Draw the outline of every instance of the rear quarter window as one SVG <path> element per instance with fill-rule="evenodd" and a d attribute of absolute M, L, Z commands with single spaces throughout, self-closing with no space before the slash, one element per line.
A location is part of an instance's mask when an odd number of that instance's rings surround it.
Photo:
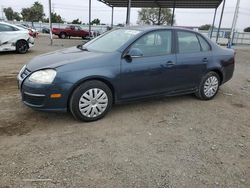
<path fill-rule="evenodd" d="M 197 35 L 202 49 L 202 51 L 207 52 L 205 51 L 210 51 L 211 49 L 210 45 L 208 43 L 204 38 L 199 35 Z"/>

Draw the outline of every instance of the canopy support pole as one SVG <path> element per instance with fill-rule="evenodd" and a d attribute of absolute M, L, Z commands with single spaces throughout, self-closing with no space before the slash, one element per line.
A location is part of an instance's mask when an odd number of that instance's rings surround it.
<path fill-rule="evenodd" d="M 49 21 L 50 35 L 50 45 L 53 45 L 53 39 L 52 28 L 51 15 L 51 0 L 49 0 Z"/>
<path fill-rule="evenodd" d="M 174 4 L 172 14 L 171 22 L 171 26 L 173 26 L 174 22 L 175 10 L 176 4 L 176 0 L 174 0 Z"/>
<path fill-rule="evenodd" d="M 235 28 L 237 23 L 237 22 L 239 10 L 240 0 L 237 0 L 237 2 L 234 15 L 233 20 L 233 21 L 232 25 L 231 30 L 230 40 L 228 46 L 230 49 L 233 43 L 234 37 Z"/>
<path fill-rule="evenodd" d="M 226 0 L 223 0 L 223 5 L 222 9 L 221 14 L 219 25 L 216 38 L 216 44 L 218 41 L 219 35 L 221 27 L 222 20 L 224 12 L 225 4 Z"/>
<path fill-rule="evenodd" d="M 210 39 L 212 39 L 214 29 L 215 21 L 217 13 L 217 7 L 215 10 L 212 26 L 211 28 Z"/>
<path fill-rule="evenodd" d="M 162 24 L 160 23 L 161 17 L 161 8 L 159 8 L 158 21 L 158 25 Z"/>
<path fill-rule="evenodd" d="M 110 7 L 112 8 L 111 21 L 111 28 L 113 28 L 113 24 L 114 12 L 114 7 Z"/>
<path fill-rule="evenodd" d="M 126 24 L 126 25 L 130 25 L 130 18 L 131 4 L 131 0 L 128 0 L 127 11 Z"/>
<path fill-rule="evenodd" d="M 89 37 L 91 37 L 91 0 L 89 0 Z"/>

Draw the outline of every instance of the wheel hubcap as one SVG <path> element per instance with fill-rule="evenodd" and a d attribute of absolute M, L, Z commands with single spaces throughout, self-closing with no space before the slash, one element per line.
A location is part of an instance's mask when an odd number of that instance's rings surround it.
<path fill-rule="evenodd" d="M 219 83 L 218 84 L 218 79 L 216 78 L 218 77 L 213 76 L 209 77 L 205 82 L 204 87 L 204 93 L 206 96 L 207 97 L 211 97 L 215 95 L 217 91 Z"/>
<path fill-rule="evenodd" d="M 106 93 L 102 90 L 97 88 L 87 90 L 80 98 L 79 103 L 79 109 L 82 114 L 87 117 L 96 117 L 100 115 L 106 110 L 108 103 L 108 98 Z"/>

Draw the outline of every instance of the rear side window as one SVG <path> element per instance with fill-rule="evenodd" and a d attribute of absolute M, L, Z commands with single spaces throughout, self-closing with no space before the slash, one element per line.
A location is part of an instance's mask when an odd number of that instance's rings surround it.
<path fill-rule="evenodd" d="M 16 31 L 17 29 L 11 26 L 3 24 L 0 24 L 0 32 L 5 32 L 12 31 Z"/>
<path fill-rule="evenodd" d="M 204 38 L 199 35 L 197 35 L 201 45 L 202 49 L 202 51 L 206 51 L 204 52 L 209 51 L 211 50 L 211 49 L 210 45 L 208 43 Z"/>
<path fill-rule="evenodd" d="M 178 31 L 177 33 L 178 39 L 179 53 L 191 53 L 200 52 L 201 50 L 201 45 L 200 47 L 199 41 L 196 35 L 196 34 L 190 32 L 182 31 Z"/>

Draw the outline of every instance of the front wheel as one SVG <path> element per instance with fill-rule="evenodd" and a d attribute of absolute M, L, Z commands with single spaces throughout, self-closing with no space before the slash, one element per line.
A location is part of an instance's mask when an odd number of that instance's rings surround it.
<path fill-rule="evenodd" d="M 197 97 L 203 100 L 209 100 L 215 97 L 218 92 L 220 83 L 220 79 L 219 75 L 215 72 L 211 71 L 212 72 L 208 72 L 203 78 L 199 86 L 198 90 L 195 94 Z"/>
<path fill-rule="evenodd" d="M 92 81 L 88 81 L 82 84 L 75 89 L 70 99 L 69 107 L 72 114 L 76 119 L 89 122 L 90 121 L 94 121 L 100 119 L 105 116 L 107 112 L 111 109 L 112 105 L 113 99 L 112 93 L 109 87 L 101 81 L 94 80 Z"/>

